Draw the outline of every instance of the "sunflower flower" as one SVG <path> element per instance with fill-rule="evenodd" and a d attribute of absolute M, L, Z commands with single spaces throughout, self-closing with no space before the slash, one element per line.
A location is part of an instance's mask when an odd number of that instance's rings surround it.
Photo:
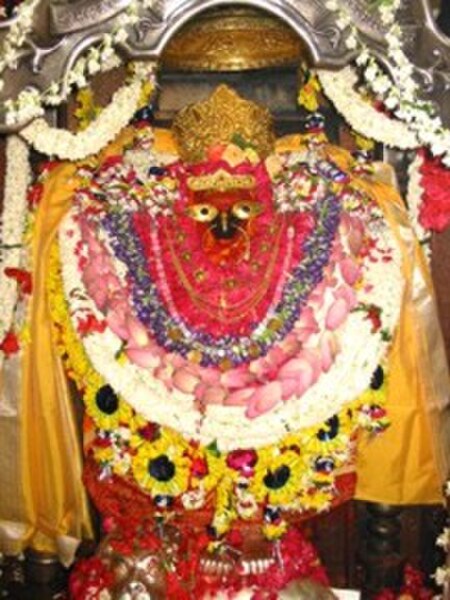
<path fill-rule="evenodd" d="M 90 377 L 90 381 L 85 393 L 84 400 L 87 414 L 91 417 L 98 428 L 105 430 L 112 430 L 118 428 L 121 423 L 127 424 L 131 419 L 133 412 L 130 406 L 118 397 L 110 385 L 105 384 L 101 376 L 96 373 L 92 373 Z"/>
<path fill-rule="evenodd" d="M 151 493 L 152 497 L 161 496 L 178 496 L 187 491 L 190 471 L 190 460 L 185 454 L 184 445 L 179 443 L 178 439 L 174 440 L 172 436 L 168 434 L 162 436 L 156 441 L 152 443 L 148 442 L 141 444 L 132 460 L 132 469 L 135 477 L 140 486 Z"/>
<path fill-rule="evenodd" d="M 258 502 L 267 501 L 272 505 L 285 506 L 290 504 L 294 501 L 300 487 L 304 471 L 304 464 L 302 459 L 299 454 L 293 450 L 287 450 L 283 452 L 279 452 L 276 448 L 271 448 L 259 452 L 259 459 L 255 467 L 255 475 L 251 483 L 250 488 Z"/>

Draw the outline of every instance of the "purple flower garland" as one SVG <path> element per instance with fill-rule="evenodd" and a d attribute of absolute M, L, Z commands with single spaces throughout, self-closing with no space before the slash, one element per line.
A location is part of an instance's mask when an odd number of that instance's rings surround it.
<path fill-rule="evenodd" d="M 324 268 L 328 263 L 334 238 L 340 221 L 341 205 L 339 198 L 335 195 L 330 194 L 315 205 L 312 211 L 315 221 L 315 228 L 302 244 L 303 261 L 292 271 L 289 282 L 284 286 L 281 299 L 272 316 L 280 321 L 280 327 L 275 331 L 267 327 L 262 333 L 254 333 L 250 336 L 224 336 L 219 340 L 207 333 L 195 331 L 184 322 L 171 316 L 164 305 L 158 290 L 147 269 L 144 249 L 132 226 L 132 216 L 128 211 L 122 212 L 117 207 L 104 216 L 102 222 L 110 238 L 112 247 L 116 257 L 127 265 L 132 291 L 133 306 L 139 319 L 153 334 L 158 344 L 170 352 L 176 352 L 185 357 L 193 350 L 198 350 L 201 354 L 201 366 L 217 365 L 227 358 L 235 367 L 254 358 L 256 345 L 257 355 L 264 356 L 276 342 L 282 340 L 292 329 L 298 320 L 311 292 L 322 281 Z M 184 332 L 184 339 L 171 339 L 168 332 L 174 329 Z"/>

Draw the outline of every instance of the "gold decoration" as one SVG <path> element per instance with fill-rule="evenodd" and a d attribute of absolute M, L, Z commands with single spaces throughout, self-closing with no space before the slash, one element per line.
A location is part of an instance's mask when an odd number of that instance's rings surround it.
<path fill-rule="evenodd" d="M 219 85 L 210 97 L 201 102 L 190 105 L 180 111 L 174 121 L 172 129 L 178 146 L 179 153 L 183 159 L 192 162 L 199 162 L 205 159 L 207 150 L 218 143 L 227 144 L 238 138 L 240 143 L 244 142 L 255 149 L 261 158 L 265 158 L 272 152 L 275 140 L 272 128 L 272 118 L 269 111 L 257 104 L 242 98 L 233 90 L 225 85 Z"/>
<path fill-rule="evenodd" d="M 256 181 L 252 175 L 233 175 L 222 169 L 220 169 L 213 174 L 201 176 L 193 176 L 188 178 L 187 183 L 188 186 L 191 190 L 196 191 L 215 190 L 221 192 L 239 189 L 251 189 L 255 187 Z"/>
<path fill-rule="evenodd" d="M 204 13 L 186 25 L 169 43 L 164 51 L 162 63 L 165 68 L 184 71 L 233 71 L 298 64 L 305 54 L 304 47 L 300 38 L 288 25 L 276 17 L 260 10 L 249 8 L 221 7 Z"/>

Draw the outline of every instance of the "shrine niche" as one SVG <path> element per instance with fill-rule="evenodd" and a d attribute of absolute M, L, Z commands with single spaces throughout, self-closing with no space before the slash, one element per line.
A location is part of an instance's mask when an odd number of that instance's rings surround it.
<path fill-rule="evenodd" d="M 74 565 L 69 584 L 70 598 L 185 598 L 334 597 L 331 587 L 357 586 L 367 598 L 386 586 L 400 588 L 402 560 L 397 545 L 400 507 L 443 505 L 448 468 L 448 372 L 429 272 L 431 231 L 442 232 L 450 223 L 450 204 L 447 187 L 450 150 L 446 111 L 447 41 L 436 29 L 428 2 L 389 2 L 377 8 L 363 2 L 242 2 L 237 8 L 226 2 L 46 2 L 29 0 L 19 5 L 12 21 L 3 24 L 3 130 L 5 134 L 5 183 L 1 241 L 3 308 L 0 335 L 2 382 L 0 433 L 7 457 L 0 481 L 7 493 L 0 503 L 0 549 L 12 557 L 27 548 L 33 558 L 57 556 L 65 566 Z M 352 516 L 354 499 L 367 502 L 372 516 L 362 576 L 338 576 L 316 545 L 324 513 Z M 431 593 L 415 566 L 406 568 L 402 592 L 413 597 Z M 96 539 L 93 557 L 76 559 L 80 541 Z M 100 532 L 93 531 L 88 494 L 100 518 Z M 429 51 L 412 53 L 411 40 L 425 40 Z M 73 407 L 82 401 L 81 422 L 77 424 Z M 441 565 L 437 578 L 445 585 L 448 571 Z"/>

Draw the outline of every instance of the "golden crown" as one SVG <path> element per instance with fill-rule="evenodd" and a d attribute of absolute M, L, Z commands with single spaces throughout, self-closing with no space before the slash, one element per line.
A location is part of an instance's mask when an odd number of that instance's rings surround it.
<path fill-rule="evenodd" d="M 268 156 L 273 150 L 275 139 L 272 127 L 272 118 L 269 111 L 264 107 L 242 98 L 233 90 L 225 85 L 220 85 L 206 100 L 187 106 L 179 112 L 173 123 L 172 129 L 181 158 L 190 162 L 199 162 L 205 159 L 207 150 L 217 143 L 229 144 L 237 139 L 253 147 L 261 158 Z"/>

